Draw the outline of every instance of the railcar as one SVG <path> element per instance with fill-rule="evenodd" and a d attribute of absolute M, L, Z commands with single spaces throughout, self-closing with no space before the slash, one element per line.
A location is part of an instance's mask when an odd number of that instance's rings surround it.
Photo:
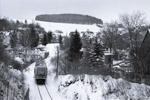
<path fill-rule="evenodd" d="M 37 84 L 40 83 L 45 83 L 47 76 L 47 72 L 48 72 L 46 64 L 44 60 L 40 60 L 36 61 L 36 62 L 34 70 L 34 76 L 37 83 Z"/>

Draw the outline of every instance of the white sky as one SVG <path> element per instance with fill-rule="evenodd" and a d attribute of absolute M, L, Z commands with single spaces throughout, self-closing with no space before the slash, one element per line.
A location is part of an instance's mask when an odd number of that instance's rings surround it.
<path fill-rule="evenodd" d="M 130 13 L 134 11 L 140 11 L 145 13 L 147 17 L 146 17 L 149 22 L 150 22 L 150 0 L 0 0 L 0 13 L 1 17 L 7 17 L 11 19 L 13 18 L 18 19 L 34 19 L 36 15 L 43 14 L 50 14 L 69 13 L 73 13 L 89 15 L 94 16 L 101 19 L 105 22 L 109 22 L 113 20 L 119 20 L 119 15 L 122 14 L 126 13 Z"/>

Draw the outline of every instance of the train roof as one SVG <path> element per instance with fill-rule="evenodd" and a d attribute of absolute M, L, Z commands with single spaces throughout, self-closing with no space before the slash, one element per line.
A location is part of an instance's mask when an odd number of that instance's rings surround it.
<path fill-rule="evenodd" d="M 38 60 L 37 62 L 36 60 L 36 65 L 34 66 L 39 67 L 46 67 L 46 64 L 44 60 Z"/>

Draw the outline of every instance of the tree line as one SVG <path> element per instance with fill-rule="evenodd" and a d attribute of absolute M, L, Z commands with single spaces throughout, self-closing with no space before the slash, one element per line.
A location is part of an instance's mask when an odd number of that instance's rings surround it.
<path fill-rule="evenodd" d="M 95 17 L 90 16 L 88 15 L 74 14 L 55 14 L 47 15 L 49 14 L 45 15 L 40 15 L 36 16 L 36 20 L 45 21 L 52 22 L 67 23 L 83 24 L 103 24 L 103 21 L 102 20 Z"/>

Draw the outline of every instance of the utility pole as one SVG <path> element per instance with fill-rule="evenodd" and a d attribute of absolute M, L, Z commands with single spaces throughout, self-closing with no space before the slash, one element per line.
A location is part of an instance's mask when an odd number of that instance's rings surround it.
<path fill-rule="evenodd" d="M 58 76 L 58 72 L 59 60 L 59 50 L 57 46 L 57 74 Z"/>

